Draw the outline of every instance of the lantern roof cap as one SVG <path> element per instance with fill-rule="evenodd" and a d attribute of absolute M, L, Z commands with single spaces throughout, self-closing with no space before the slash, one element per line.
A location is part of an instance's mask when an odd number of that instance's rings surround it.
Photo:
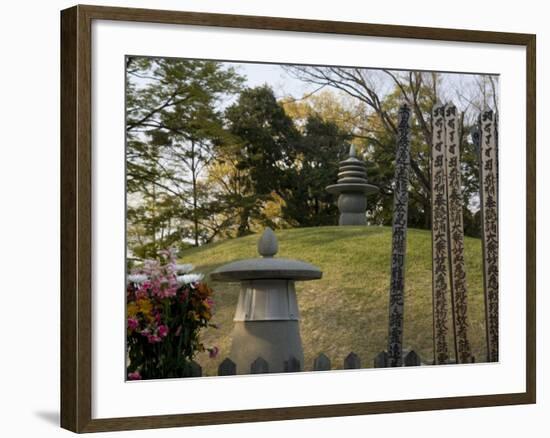
<path fill-rule="evenodd" d="M 261 257 L 235 261 L 221 266 L 214 270 L 210 275 L 212 280 L 225 282 L 235 282 L 247 280 L 262 279 L 284 279 L 296 281 L 302 281 L 318 279 L 322 278 L 322 272 L 318 267 L 303 261 L 291 259 L 274 257 L 278 251 L 278 243 L 275 234 L 271 228 L 267 227 L 260 238 L 257 245 L 258 251 Z"/>
<path fill-rule="evenodd" d="M 326 189 L 330 194 L 339 195 L 342 193 L 357 193 L 366 195 L 378 192 L 378 187 L 367 183 L 367 176 L 366 165 L 363 160 L 357 157 L 357 152 L 354 144 L 350 146 L 348 157 L 339 163 L 338 181 L 334 184 L 327 186 Z"/>

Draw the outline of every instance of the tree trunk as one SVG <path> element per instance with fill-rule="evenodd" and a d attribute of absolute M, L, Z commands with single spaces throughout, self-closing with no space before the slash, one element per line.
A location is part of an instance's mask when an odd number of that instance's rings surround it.
<path fill-rule="evenodd" d="M 237 237 L 241 237 L 247 235 L 249 230 L 249 220 L 250 210 L 246 207 L 243 207 L 239 216 L 239 224 L 237 232 Z"/>
<path fill-rule="evenodd" d="M 199 246 L 199 235 L 198 212 L 198 202 L 197 177 L 196 173 L 195 152 L 195 143 L 192 139 L 191 144 L 191 162 L 192 184 L 193 208 L 194 237 L 194 246 L 197 247 Z"/>

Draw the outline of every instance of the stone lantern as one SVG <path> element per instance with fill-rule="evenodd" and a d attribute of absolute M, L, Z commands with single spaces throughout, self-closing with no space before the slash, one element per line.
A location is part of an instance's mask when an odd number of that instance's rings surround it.
<path fill-rule="evenodd" d="M 211 273 L 211 278 L 218 282 L 241 282 L 241 289 L 235 314 L 230 357 L 237 366 L 237 374 L 248 374 L 251 370 L 251 365 L 259 356 L 268 363 L 268 372 L 284 372 L 285 363 L 293 359 L 299 361 L 300 370 L 303 365 L 303 351 L 299 327 L 299 313 L 294 282 L 319 279 L 323 276 L 319 268 L 301 261 L 274 257 L 278 250 L 278 244 L 275 234 L 270 228 L 266 228 L 257 245 L 258 251 L 262 257 L 233 262 L 220 267 Z"/>
<path fill-rule="evenodd" d="M 366 225 L 366 219 L 367 195 L 378 191 L 377 187 L 367 183 L 366 167 L 364 161 L 356 157 L 355 145 L 351 145 L 348 158 L 340 163 L 337 183 L 326 187 L 327 191 L 332 194 L 338 195 L 338 208 L 340 212 L 339 225 Z"/>

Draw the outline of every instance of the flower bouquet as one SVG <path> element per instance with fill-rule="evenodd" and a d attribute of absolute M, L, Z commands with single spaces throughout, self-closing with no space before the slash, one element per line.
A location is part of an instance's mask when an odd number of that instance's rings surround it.
<path fill-rule="evenodd" d="M 205 347 L 200 340 L 200 331 L 205 327 L 217 327 L 210 322 L 213 314 L 213 292 L 203 280 L 203 274 L 191 273 L 193 266 L 189 264 L 183 265 L 176 264 L 174 251 L 169 250 L 161 252 L 159 260 L 146 260 L 141 267 L 133 271 L 127 278 L 127 352 L 128 356 L 127 371 L 129 380 L 188 377 L 192 375 L 192 361 L 197 352 L 208 351 L 211 358 L 218 354 L 218 347 Z"/>

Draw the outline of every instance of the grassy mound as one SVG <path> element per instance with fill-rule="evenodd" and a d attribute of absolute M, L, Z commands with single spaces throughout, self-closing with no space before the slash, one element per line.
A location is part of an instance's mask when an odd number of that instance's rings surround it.
<path fill-rule="evenodd" d="M 301 315 L 301 330 L 305 359 L 304 370 L 311 370 L 314 358 L 322 351 L 331 359 L 333 368 L 342 368 L 345 357 L 351 350 L 360 356 L 363 367 L 371 367 L 376 354 L 386 348 L 388 325 L 388 299 L 390 275 L 391 227 L 339 226 L 282 230 L 276 232 L 279 243 L 279 256 L 303 260 L 320 267 L 323 272 L 322 280 L 296 283 L 296 287 Z M 431 231 L 409 229 L 407 246 L 404 338 L 404 346 L 418 352 L 424 361 L 433 360 L 432 327 Z M 219 362 L 229 355 L 232 325 L 240 285 L 213 282 L 206 278 L 215 291 L 216 310 L 213 322 L 220 324 L 220 329 L 209 329 L 204 332 L 203 339 L 207 345 L 218 345 L 221 354 L 215 359 L 209 359 L 205 353 L 197 357 L 206 375 L 216 375 Z M 484 300 L 483 296 L 481 243 L 479 239 L 465 238 L 465 254 L 469 302 L 470 342 L 477 361 L 483 361 L 485 356 Z M 194 264 L 197 272 L 208 274 L 218 266 L 239 259 L 257 257 L 256 245 L 259 235 L 253 235 L 242 238 L 233 239 L 188 250 L 181 261 Z M 449 337 L 449 346 L 452 351 L 453 340 Z"/>

